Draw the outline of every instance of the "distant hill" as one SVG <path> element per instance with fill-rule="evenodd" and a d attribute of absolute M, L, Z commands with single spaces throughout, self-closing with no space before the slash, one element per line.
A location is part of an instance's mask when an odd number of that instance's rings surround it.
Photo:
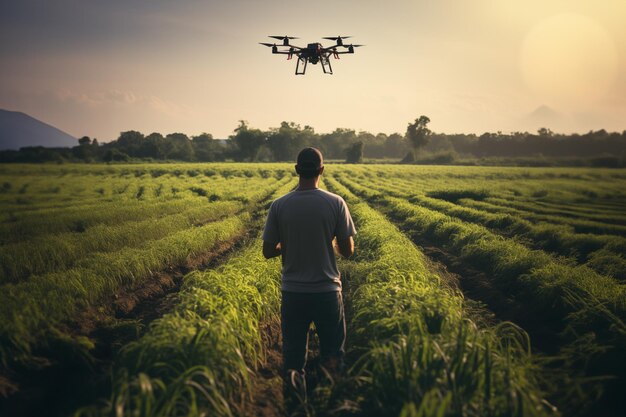
<path fill-rule="evenodd" d="M 571 130 L 571 126 L 568 126 L 568 121 L 566 116 L 545 105 L 541 105 L 529 114 L 524 117 L 523 122 L 526 128 L 532 132 L 536 131 L 540 128 L 548 128 L 554 131 L 565 130 Z"/>
<path fill-rule="evenodd" d="M 50 125 L 36 119 L 22 112 L 9 111 L 0 109 L 0 150 L 12 149 L 16 150 L 22 147 L 31 146 L 58 147 L 70 147 L 78 145 L 77 139 L 70 135 Z"/>

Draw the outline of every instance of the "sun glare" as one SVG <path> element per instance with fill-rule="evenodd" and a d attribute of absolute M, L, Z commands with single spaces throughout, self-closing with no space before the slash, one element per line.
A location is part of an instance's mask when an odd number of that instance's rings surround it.
<path fill-rule="evenodd" d="M 617 73 L 617 53 L 613 40 L 608 32 L 599 24 L 586 16 L 568 13 L 554 16 L 539 23 L 528 33 L 522 48 L 521 61 L 524 79 L 540 100 L 545 103 L 572 110 L 585 107 L 591 102 L 596 102 L 604 97 L 614 81 Z"/>

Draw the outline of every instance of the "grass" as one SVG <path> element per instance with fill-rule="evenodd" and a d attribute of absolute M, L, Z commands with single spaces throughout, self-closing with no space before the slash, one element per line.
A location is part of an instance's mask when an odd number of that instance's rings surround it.
<path fill-rule="evenodd" d="M 570 366 L 583 374 L 590 382 L 589 389 L 596 391 L 610 391 L 624 382 L 626 367 L 620 353 L 626 348 L 623 328 L 626 317 L 626 296 L 624 288 L 612 278 L 600 275 L 585 266 L 574 266 L 563 263 L 542 251 L 532 250 L 518 243 L 495 234 L 481 226 L 465 222 L 400 198 L 388 196 L 381 192 L 342 177 L 342 182 L 355 192 L 378 204 L 416 240 L 426 240 L 449 251 L 474 268 L 484 271 L 495 286 L 525 305 L 524 316 L 517 316 L 516 320 L 541 322 L 554 333 L 561 335 L 561 350 Z M 579 344 L 582 340 L 586 341 L 584 346 Z"/>
<path fill-rule="evenodd" d="M 119 223 L 114 225 L 106 224 L 95 225 L 80 233 L 68 232 L 37 237 L 23 242 L 5 245 L 0 254 L 0 283 L 5 282 L 17 283 L 35 274 L 42 274 L 66 269 L 82 259 L 87 258 L 95 252 L 114 252 L 126 247 L 140 247 L 179 231 L 202 225 L 241 211 L 243 207 L 240 202 L 229 201 L 204 204 L 196 208 L 187 209 L 178 214 L 172 214 L 153 219 Z"/>
<path fill-rule="evenodd" d="M 424 256 L 405 236 L 380 214 L 358 199 L 347 189 L 332 179 L 326 179 L 332 189 L 349 198 L 349 203 L 358 225 L 358 256 L 342 265 L 351 289 L 348 294 L 351 314 L 350 333 L 359 356 L 352 370 L 360 384 L 362 414 L 369 415 L 552 415 L 556 411 L 545 399 L 545 394 L 540 386 L 535 362 L 531 355 L 528 337 L 524 331 L 509 323 L 503 323 L 495 327 L 479 326 L 472 320 L 461 294 L 448 286 L 428 268 Z"/>
<path fill-rule="evenodd" d="M 330 165 L 325 176 L 325 185 L 346 198 L 358 226 L 356 257 L 341 263 L 348 323 L 350 372 L 346 379 L 321 384 L 302 410 L 310 415 L 332 414 L 420 416 L 620 415 L 626 408 L 621 393 L 626 376 L 626 342 L 624 277 L 626 250 L 623 238 L 626 175 L 625 170 L 541 168 L 508 168 L 369 165 Z M 149 281 L 154 273 L 204 256 L 222 242 L 234 240 L 259 227 L 268 201 L 293 187 L 292 166 L 285 164 L 164 164 L 78 165 L 0 165 L 0 359 L 6 376 L 53 361 L 70 366 L 93 366 L 94 340 L 72 330 L 72 322 L 84 312 L 101 306 L 121 289 L 131 290 Z M 186 274 L 171 310 L 115 355 L 111 379 L 112 395 L 104 402 L 80 409 L 77 416 L 249 415 L 260 365 L 265 364 L 268 346 L 264 345 L 260 325 L 278 325 L 280 262 L 262 259 L 259 240 L 253 238 L 218 267 Z M 496 319 L 470 301 L 435 268 L 413 243 L 424 241 L 455 258 L 461 267 L 481 272 L 495 288 L 522 308 L 510 315 L 496 310 Z M 537 341 L 547 328 L 552 338 Z M 537 355 L 537 345 L 546 353 Z"/>
<path fill-rule="evenodd" d="M 251 393 L 251 371 L 265 360 L 264 347 L 261 342 L 260 322 L 278 322 L 280 295 L 280 265 L 277 260 L 267 261 L 261 255 L 261 242 L 258 238 L 251 241 L 225 264 L 213 270 L 192 272 L 184 278 L 184 283 L 177 297 L 177 303 L 173 311 L 154 322 L 143 337 L 125 347 L 114 364 L 113 379 L 113 394 L 104 407 L 93 406 L 79 410 L 77 416 L 115 415 L 119 417 L 127 416 L 214 415 L 230 416 L 242 412 L 245 401 Z M 294 185 L 288 184 L 278 191 L 276 196 L 287 191 Z"/>
<path fill-rule="evenodd" d="M 256 186 L 243 188 L 233 201 L 211 203 L 205 199 L 201 207 L 192 207 L 189 211 L 148 222 L 124 222 L 118 228 L 88 227 L 84 232 L 62 236 L 48 235 L 48 246 L 40 246 L 28 240 L 21 244 L 3 246 L 0 256 L 8 261 L 4 269 L 17 282 L 4 285 L 0 298 L 0 360 L 4 367 L 13 368 L 25 365 L 31 366 L 41 361 L 38 356 L 47 356 L 59 340 L 68 338 L 67 324 L 76 319 L 76 315 L 90 307 L 96 307 L 123 288 L 135 288 L 155 273 L 171 266 L 184 265 L 187 261 L 209 252 L 217 245 L 243 235 L 250 226 L 250 213 L 277 189 L 291 183 L 291 176 L 277 181 L 274 176 L 268 180 L 258 179 L 247 179 Z M 40 273 L 30 275 L 34 270 Z"/>
<path fill-rule="evenodd" d="M 475 208 L 464 206 L 468 194 L 480 193 L 483 197 L 487 194 L 485 190 L 465 190 L 459 193 L 448 190 L 430 193 L 434 198 L 421 194 L 415 194 L 406 190 L 410 188 L 410 181 L 374 181 L 372 185 L 378 192 L 383 192 L 407 199 L 411 202 L 438 212 L 446 214 L 464 221 L 485 226 L 497 233 L 507 237 L 513 237 L 517 240 L 527 244 L 531 248 L 540 249 L 573 259 L 577 263 L 586 264 L 601 274 L 612 276 L 620 280 L 626 279 L 626 262 L 621 254 L 626 253 L 626 239 L 620 236 L 585 233 L 575 233 L 573 227 L 565 224 L 553 224 L 540 221 L 531 221 L 506 213 L 492 213 Z M 453 199 L 456 203 L 444 201 L 456 195 Z"/>

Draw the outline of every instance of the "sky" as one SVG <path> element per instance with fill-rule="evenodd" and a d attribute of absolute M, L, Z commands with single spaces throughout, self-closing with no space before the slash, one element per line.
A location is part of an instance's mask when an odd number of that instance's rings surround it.
<path fill-rule="evenodd" d="M 105 142 L 117 138 L 121 131 L 199 134 L 206 131 L 216 138 L 227 138 L 242 119 L 261 130 L 279 126 L 283 120 L 313 127 L 322 134 L 340 127 L 379 133 L 404 133 L 407 125 L 422 114 L 431 118 L 430 129 L 443 133 L 466 133 L 536 131 L 540 126 L 566 133 L 602 129 L 626 131 L 626 16 L 626 0 L 337 0 L 333 1 L 223 0 L 0 0 L 0 108 L 26 113 L 78 137 L 86 135 Z M 296 35 L 295 45 L 324 41 L 323 36 L 352 35 L 351 42 L 367 45 L 333 63 L 334 75 L 324 75 L 319 65 L 308 65 L 306 76 L 294 76 L 295 60 L 287 61 L 285 55 L 274 55 L 258 42 L 274 42 L 267 35 Z"/>

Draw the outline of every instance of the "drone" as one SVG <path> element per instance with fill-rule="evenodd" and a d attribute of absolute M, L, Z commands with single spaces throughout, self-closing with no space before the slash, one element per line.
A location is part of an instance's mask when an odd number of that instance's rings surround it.
<path fill-rule="evenodd" d="M 320 62 L 324 73 L 325 74 L 333 75 L 330 57 L 338 59 L 340 54 L 354 54 L 354 48 L 360 47 L 365 45 L 344 44 L 343 40 L 351 37 L 350 36 L 324 37 L 323 39 L 334 41 L 336 44 L 329 47 L 323 47 L 321 43 L 309 43 L 305 48 L 289 44 L 291 40 L 299 38 L 284 35 L 286 36 L 268 36 L 271 38 L 277 39 L 282 41 L 281 50 L 279 50 L 279 46 L 275 43 L 259 43 L 272 48 L 272 54 L 283 54 L 288 56 L 287 60 L 291 60 L 294 55 L 298 57 L 295 74 L 298 75 L 305 75 L 306 69 L 308 63 L 315 65 Z M 348 50 L 337 50 L 338 46 Z"/>

